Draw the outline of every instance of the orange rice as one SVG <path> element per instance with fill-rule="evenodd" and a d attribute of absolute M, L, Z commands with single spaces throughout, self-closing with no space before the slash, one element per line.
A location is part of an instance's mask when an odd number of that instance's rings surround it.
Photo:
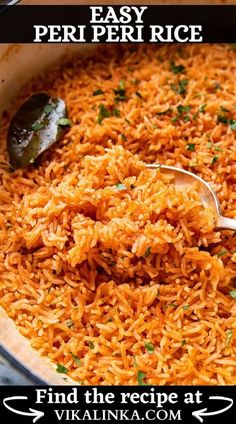
<path fill-rule="evenodd" d="M 0 126 L 1 147 L 0 162 L 8 160 L 5 141 L 9 120 L 22 101 L 33 93 L 42 91 L 64 99 L 74 125 L 62 140 L 42 156 L 35 166 L 10 173 L 4 163 L 0 170 L 0 304 L 39 353 L 56 364 L 64 365 L 67 376 L 85 384 L 178 384 L 236 384 L 236 302 L 234 298 L 236 271 L 236 235 L 229 231 L 214 232 L 213 212 L 200 201 L 195 187 L 189 187 L 181 191 L 174 186 L 171 176 L 164 175 L 160 169 L 147 170 L 144 163 L 157 163 L 179 166 L 196 173 L 211 183 L 219 197 L 224 215 L 236 219 L 236 131 L 218 118 L 223 115 L 232 120 L 236 118 L 236 52 L 228 45 L 188 45 L 183 47 L 173 46 L 104 46 L 90 56 L 76 59 L 29 83 L 22 92 L 9 113 L 5 113 Z M 126 98 L 115 103 L 114 92 L 123 80 Z M 111 115 L 98 124 L 99 104 L 104 105 Z M 173 71 L 173 63 L 184 68 Z M 103 90 L 101 94 L 93 95 L 95 90 Z"/>

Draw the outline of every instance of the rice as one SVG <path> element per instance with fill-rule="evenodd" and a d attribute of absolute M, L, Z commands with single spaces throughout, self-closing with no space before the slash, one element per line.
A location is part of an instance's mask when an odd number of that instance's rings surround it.
<path fill-rule="evenodd" d="M 236 90 L 235 86 L 236 52 L 228 45 L 187 45 L 183 47 L 169 46 L 103 47 L 91 56 L 76 59 L 31 82 L 25 87 L 9 113 L 4 114 L 1 124 L 1 164 L 7 160 L 5 139 L 10 118 L 21 102 L 33 93 L 42 91 L 64 99 L 74 125 L 61 141 L 41 157 L 37 164 L 26 169 L 9 172 L 4 164 L 1 168 L 0 211 L 0 304 L 14 321 L 20 331 L 43 356 L 64 367 L 64 372 L 77 381 L 91 385 L 155 384 L 160 385 L 234 384 L 236 380 L 235 354 L 236 350 L 236 304 L 232 294 L 236 275 L 235 254 L 235 233 L 228 231 L 214 232 L 214 217 L 211 209 L 200 202 L 196 186 L 180 190 L 174 186 L 172 177 L 158 169 L 152 170 L 145 168 L 145 163 L 158 163 L 179 166 L 196 173 L 211 183 L 219 197 L 224 215 L 236 219 L 236 133 L 227 123 L 219 122 L 219 116 L 224 114 L 233 121 L 236 117 L 235 106 Z M 121 79 L 125 87 L 125 99 L 114 101 Z M 110 111 L 110 116 L 98 122 L 100 104 Z"/>

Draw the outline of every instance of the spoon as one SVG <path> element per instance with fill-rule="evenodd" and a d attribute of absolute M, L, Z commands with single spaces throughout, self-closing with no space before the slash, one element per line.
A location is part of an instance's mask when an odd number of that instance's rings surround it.
<path fill-rule="evenodd" d="M 220 205 L 219 200 L 215 192 L 212 188 L 209 183 L 208 183 L 198 176 L 192 173 L 182 169 L 175 167 L 163 165 L 155 164 L 147 164 L 146 167 L 150 169 L 161 169 L 162 172 L 173 175 L 175 185 L 179 186 L 183 186 L 190 185 L 194 183 L 198 182 L 198 191 L 202 202 L 212 207 L 215 217 L 215 227 L 217 230 L 221 229 L 236 230 L 236 219 L 232 219 L 222 216 L 221 206 Z"/>

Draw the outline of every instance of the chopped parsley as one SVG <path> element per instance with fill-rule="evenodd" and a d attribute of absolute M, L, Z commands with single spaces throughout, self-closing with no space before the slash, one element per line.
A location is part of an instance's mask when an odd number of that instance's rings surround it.
<path fill-rule="evenodd" d="M 145 348 L 146 348 L 148 353 L 150 354 L 154 353 L 154 347 L 152 343 L 148 342 L 146 343 L 145 344 Z"/>
<path fill-rule="evenodd" d="M 116 102 L 121 101 L 125 101 L 127 98 L 125 88 L 124 81 L 122 80 L 120 80 L 119 85 L 117 89 L 114 89 L 114 92 L 116 96 L 115 95 L 115 100 Z"/>
<path fill-rule="evenodd" d="M 236 131 L 236 120 L 232 119 L 228 121 L 230 122 L 229 123 L 231 130 Z"/>
<path fill-rule="evenodd" d="M 232 298 L 236 300 L 236 290 L 231 290 L 229 293 L 229 294 Z"/>
<path fill-rule="evenodd" d="M 176 86 L 176 84 L 171 84 L 171 89 L 177 94 L 182 94 L 180 95 L 186 94 L 186 92 L 187 86 L 189 81 L 186 79 L 184 79 L 180 81 L 179 82 Z"/>
<path fill-rule="evenodd" d="M 226 115 L 227 114 L 219 114 L 217 117 L 217 121 L 218 123 L 222 123 L 226 124 L 228 123 L 228 119 Z"/>
<path fill-rule="evenodd" d="M 117 183 L 116 186 L 117 190 L 122 191 L 122 190 L 126 190 L 127 189 L 126 185 L 125 185 L 121 183 Z"/>
<path fill-rule="evenodd" d="M 175 65 L 177 64 L 173 61 L 170 61 L 170 68 L 171 72 L 173 72 L 175 74 L 183 73 L 185 72 L 185 68 L 184 66 L 180 64 L 181 65 Z"/>
<path fill-rule="evenodd" d="M 80 359 L 75 355 L 71 352 L 70 353 L 71 355 L 77 365 L 80 366 L 82 365 Z"/>
<path fill-rule="evenodd" d="M 200 113 L 204 113 L 205 111 L 205 107 L 206 109 L 207 104 L 204 104 L 199 107 L 199 111 Z"/>
<path fill-rule="evenodd" d="M 226 115 L 230 113 L 230 110 L 229 110 L 223 106 L 220 106 L 220 108 L 223 113 L 218 114 L 217 118 L 217 122 L 220 123 L 227 124 L 229 125 L 231 130 L 236 131 L 236 120 L 234 119 L 229 119 L 228 115 Z"/>
<path fill-rule="evenodd" d="M 184 106 L 181 104 L 177 106 L 177 110 L 180 116 L 181 114 L 182 116 L 183 112 L 190 112 L 191 108 L 191 107 L 187 105 L 188 106 Z"/>
<path fill-rule="evenodd" d="M 91 341 L 89 341 L 88 345 L 90 349 L 94 349 L 94 347 L 95 347 L 93 342 Z"/>
<path fill-rule="evenodd" d="M 137 378 L 138 384 L 142 386 L 144 385 L 148 385 L 143 381 L 146 377 L 146 374 L 139 370 L 138 369 Z"/>
<path fill-rule="evenodd" d="M 73 122 L 68 118 L 62 118 L 58 120 L 57 124 L 61 126 L 72 126 L 73 124 Z"/>
<path fill-rule="evenodd" d="M 122 140 L 127 141 L 127 138 L 125 134 L 123 133 L 119 134 L 121 135 Z"/>
<path fill-rule="evenodd" d="M 97 120 L 97 121 L 100 125 L 104 119 L 110 117 L 112 114 L 113 113 L 102 104 L 100 104 L 99 107 L 99 114 Z"/>
<path fill-rule="evenodd" d="M 178 114 L 174 117 L 170 119 L 172 120 L 170 121 L 175 122 L 179 119 L 183 119 L 185 121 L 183 122 L 188 122 L 190 119 L 190 115 L 187 114 L 187 115 L 184 113 L 190 112 L 191 108 L 189 105 L 184 106 L 181 104 L 177 106 L 177 110 Z"/>
<path fill-rule="evenodd" d="M 184 118 L 184 122 L 186 122 L 190 121 L 190 116 L 188 115 L 187 114 Z"/>
<path fill-rule="evenodd" d="M 214 155 L 212 159 L 211 164 L 212 165 L 216 163 L 218 161 L 219 157 L 218 155 Z"/>
<path fill-rule="evenodd" d="M 59 373 L 63 374 L 67 374 L 69 370 L 64 366 L 58 363 L 57 362 L 57 366 L 56 371 Z"/>
<path fill-rule="evenodd" d="M 229 347 L 233 334 L 232 328 L 231 330 L 230 328 L 227 332 L 226 347 Z"/>
<path fill-rule="evenodd" d="M 35 123 L 31 125 L 31 127 L 33 131 L 37 131 L 42 129 L 44 128 L 44 124 L 39 122 L 35 122 Z"/>
<path fill-rule="evenodd" d="M 184 305 L 183 308 L 184 312 L 185 311 L 189 309 L 189 305 Z"/>
<path fill-rule="evenodd" d="M 188 143 L 186 146 L 186 150 L 193 151 L 191 152 L 195 151 L 195 144 L 193 143 Z"/>
<path fill-rule="evenodd" d="M 185 338 L 182 342 L 182 346 L 185 346 L 187 342 Z"/>
<path fill-rule="evenodd" d="M 104 94 L 103 90 L 99 89 L 98 89 L 94 91 L 93 92 L 93 96 L 95 96 L 99 95 Z"/>
<path fill-rule="evenodd" d="M 229 252 L 225 249 L 224 249 L 216 254 L 218 255 L 216 256 L 221 257 L 227 254 Z"/>
<path fill-rule="evenodd" d="M 146 252 L 145 250 L 144 256 L 145 258 L 149 256 L 151 253 L 151 247 L 147 247 Z"/>
<path fill-rule="evenodd" d="M 117 117 L 120 117 L 120 112 L 116 107 L 113 111 L 113 115 Z"/>
<path fill-rule="evenodd" d="M 221 105 L 220 107 L 221 111 L 226 112 L 230 112 L 230 110 Z"/>

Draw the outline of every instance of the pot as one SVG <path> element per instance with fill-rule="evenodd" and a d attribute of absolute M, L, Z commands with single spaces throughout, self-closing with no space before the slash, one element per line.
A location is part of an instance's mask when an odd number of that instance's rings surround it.
<path fill-rule="evenodd" d="M 85 50 L 93 49 L 93 46 L 84 44 L 78 45 L 70 45 L 64 44 L 60 45 L 38 44 L 28 44 L 22 45 L 18 44 L 6 45 L 0 44 L 0 114 L 10 106 L 11 100 L 20 90 L 23 85 L 33 77 L 41 73 L 47 68 L 54 64 L 64 60 L 68 56 L 80 54 Z M 55 368 L 45 359 L 41 358 L 37 352 L 30 347 L 29 341 L 20 335 L 13 321 L 8 317 L 4 311 L 0 307 L 0 355 L 4 356 L 8 362 L 29 378 L 25 382 L 36 384 L 64 384 L 66 383 L 63 377 L 56 373 Z M 163 1 L 163 3 L 187 3 L 183 0 L 178 2 L 170 2 Z M 150 4 L 157 4 L 162 2 L 156 1 L 150 2 Z M 235 3 L 231 0 L 227 1 L 223 3 Z M 208 3 L 222 3 L 220 1 L 216 2 L 209 1 Z M 32 2 L 22 2 L 26 4 Z M 97 2 L 91 2 L 93 5 Z M 68 382 L 73 382 L 68 379 Z M 77 3 L 72 1 L 70 3 Z M 204 1 L 200 3 L 207 3 Z M 191 2 L 196 4 L 198 2 Z"/>

